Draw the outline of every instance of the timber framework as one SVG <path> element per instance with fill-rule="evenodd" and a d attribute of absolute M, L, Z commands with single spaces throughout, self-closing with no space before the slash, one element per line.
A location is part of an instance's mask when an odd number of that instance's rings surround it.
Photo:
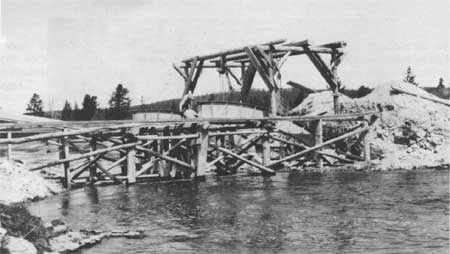
<path fill-rule="evenodd" d="M 221 175 L 238 173 L 239 168 L 245 164 L 260 172 L 262 176 L 270 176 L 275 174 L 277 170 L 284 168 L 294 168 L 302 165 L 308 161 L 313 160 L 319 169 L 325 164 L 353 163 L 359 160 L 370 162 L 370 150 L 366 136 L 379 113 L 368 113 L 302 117 L 277 117 L 246 119 L 206 119 L 136 122 L 107 121 L 93 122 L 67 122 L 32 124 L 0 124 L 0 133 L 7 138 L 0 139 L 0 144 L 7 148 L 6 156 L 10 159 L 14 159 L 14 147 L 35 142 L 58 148 L 56 158 L 38 165 L 27 165 L 29 171 L 52 168 L 57 170 L 65 187 L 70 188 L 74 185 L 105 183 L 131 184 L 140 181 L 203 178 L 209 171 Z M 348 158 L 321 151 L 325 147 L 334 147 L 337 142 L 354 137 L 363 146 L 361 153 Z M 277 127 L 278 122 L 288 122 L 292 124 L 308 124 L 313 126 L 314 144 L 307 144 L 301 139 Z M 355 124 L 348 132 L 325 140 L 323 136 L 323 123 L 345 121 Z M 42 145 L 41 150 L 48 150 Z M 334 163 L 329 159 L 336 159 Z"/>
<path fill-rule="evenodd" d="M 183 60 L 178 65 L 174 64 L 173 66 L 183 79 L 185 84 L 182 96 L 194 91 L 197 85 L 200 75 L 205 68 L 210 68 L 217 69 L 219 73 L 225 75 L 231 88 L 231 78 L 241 89 L 241 102 L 245 103 L 253 83 L 256 74 L 257 72 L 270 92 L 271 103 L 270 108 L 271 116 L 282 115 L 284 111 L 280 101 L 281 72 L 282 67 L 289 57 L 303 55 L 307 56 L 325 80 L 329 88 L 333 91 L 334 108 L 335 114 L 339 113 L 339 90 L 342 86 L 338 74 L 337 69 L 343 58 L 346 42 L 342 41 L 335 42 L 318 45 L 312 45 L 309 40 L 295 41 L 288 42 L 287 40 L 282 39 L 255 45 L 251 45 L 222 51 L 210 54 L 194 56 Z M 329 64 L 326 59 L 325 57 L 329 58 Z"/>

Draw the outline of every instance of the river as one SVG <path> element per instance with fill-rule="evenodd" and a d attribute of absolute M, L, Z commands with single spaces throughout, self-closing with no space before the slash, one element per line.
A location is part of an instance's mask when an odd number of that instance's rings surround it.
<path fill-rule="evenodd" d="M 271 178 L 241 176 L 211 177 L 204 182 L 147 183 L 130 186 L 85 187 L 29 204 L 29 209 L 34 215 L 41 216 L 45 221 L 60 218 L 72 225 L 76 229 L 116 229 L 145 230 L 146 238 L 137 240 L 120 238 L 105 239 L 100 244 L 80 252 L 84 254 L 91 253 L 449 253 L 449 170 L 425 170 L 420 171 L 374 172 L 344 172 L 310 173 L 295 172 L 279 173 Z"/>

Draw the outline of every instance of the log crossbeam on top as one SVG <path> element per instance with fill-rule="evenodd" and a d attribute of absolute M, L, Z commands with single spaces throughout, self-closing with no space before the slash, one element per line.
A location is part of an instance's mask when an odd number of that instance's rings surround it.
<path fill-rule="evenodd" d="M 288 42 L 284 39 L 258 44 L 250 45 L 203 55 L 199 55 L 189 58 L 183 59 L 179 65 L 173 65 L 174 69 L 180 74 L 184 81 L 183 97 L 189 93 L 194 93 L 197 84 L 200 76 L 204 68 L 216 68 L 220 74 L 225 74 L 231 88 L 230 74 L 237 85 L 241 87 L 241 101 L 246 102 L 248 95 L 253 83 L 255 74 L 258 73 L 271 94 L 270 113 L 274 116 L 286 113 L 280 102 L 278 91 L 281 81 L 281 68 L 289 57 L 302 55 L 306 55 L 324 79 L 328 87 L 333 91 L 334 109 L 336 114 L 339 113 L 339 90 L 341 87 L 341 82 L 338 76 L 337 67 L 342 61 L 344 50 L 346 43 L 342 41 L 333 42 L 319 45 L 313 45 L 309 40 L 295 41 Z M 237 77 L 230 69 L 237 68 L 241 69 L 241 78 Z M 183 104 L 187 102 L 183 99 L 180 103 L 180 110 L 187 107 Z M 324 55 L 330 58 L 329 64 L 323 58 Z"/>

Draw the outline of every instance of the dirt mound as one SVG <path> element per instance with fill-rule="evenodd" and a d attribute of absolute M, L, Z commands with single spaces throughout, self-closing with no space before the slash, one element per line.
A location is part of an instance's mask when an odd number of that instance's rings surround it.
<path fill-rule="evenodd" d="M 433 167 L 449 163 L 450 131 L 450 107 L 440 103 L 434 102 L 428 99 L 440 99 L 420 88 L 403 82 L 392 82 L 377 86 L 370 94 L 362 98 L 352 100 L 345 96 L 340 97 L 340 107 L 342 113 L 352 113 L 372 111 L 382 111 L 381 118 L 375 124 L 369 136 L 372 150 L 376 151 L 371 159 L 378 159 L 379 167 L 383 169 L 398 168 Z M 331 91 L 327 91 L 310 95 L 305 101 L 291 111 L 291 113 L 302 115 L 333 114 L 333 103 Z M 338 130 L 345 131 L 351 124 L 338 125 Z M 336 128 L 335 124 L 329 123 L 328 128 Z M 412 94 L 399 93 L 399 89 Z"/>
<path fill-rule="evenodd" d="M 61 191 L 61 187 L 54 183 L 47 181 L 38 173 L 29 171 L 23 168 L 21 163 L 10 161 L 0 161 L 0 203 L 4 203 L 6 204 L 46 197 L 47 196 Z"/>

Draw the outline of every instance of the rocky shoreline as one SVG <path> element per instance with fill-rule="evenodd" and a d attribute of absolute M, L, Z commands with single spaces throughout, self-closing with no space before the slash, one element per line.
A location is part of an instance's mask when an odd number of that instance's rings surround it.
<path fill-rule="evenodd" d="M 8 206 L 0 204 L 0 253 L 11 254 L 17 253 L 24 254 L 65 253 L 72 253 L 84 248 L 88 248 L 99 243 L 105 238 L 118 237 L 123 237 L 133 239 L 139 239 L 145 237 L 142 231 L 89 231 L 82 230 L 78 231 L 72 231 L 66 223 L 60 220 L 55 220 L 45 223 L 39 218 L 30 214 L 23 205 L 17 204 Z"/>

